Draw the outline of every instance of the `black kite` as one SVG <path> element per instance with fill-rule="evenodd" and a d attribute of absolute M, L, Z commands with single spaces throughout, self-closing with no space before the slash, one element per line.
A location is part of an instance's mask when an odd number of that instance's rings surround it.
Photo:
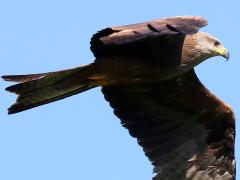
<path fill-rule="evenodd" d="M 130 134 L 136 138 L 154 167 L 155 176 L 153 180 L 181 180 L 185 179 L 200 180 L 231 180 L 235 178 L 234 142 L 235 134 L 235 118 L 231 107 L 215 96 L 198 80 L 193 68 L 200 63 L 211 57 L 220 55 L 228 59 L 229 55 L 223 44 L 210 34 L 197 31 L 208 23 L 206 19 L 194 16 L 180 16 L 178 17 L 166 18 L 138 24 L 108 28 L 101 31 L 94 35 L 91 41 L 91 49 L 97 59 L 92 64 L 68 70 L 39 74 L 3 76 L 5 80 L 18 82 L 20 83 L 9 87 L 5 90 L 18 94 L 17 102 L 9 108 L 9 114 L 15 113 L 58 100 L 90 89 L 99 86 L 103 87 L 102 91 L 114 110 L 115 115 L 121 119 L 122 125 L 128 129 Z"/>

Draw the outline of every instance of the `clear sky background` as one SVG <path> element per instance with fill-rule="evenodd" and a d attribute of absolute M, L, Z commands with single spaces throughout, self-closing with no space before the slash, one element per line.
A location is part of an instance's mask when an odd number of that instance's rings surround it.
<path fill-rule="evenodd" d="M 239 79 L 240 75 L 240 38 L 239 34 L 240 24 L 240 1 L 212 1 L 208 0 L 194 1 L 190 0 L 180 1 L 164 1 L 150 0 L 146 1 L 130 0 L 113 1 L 108 0 L 68 1 L 57 0 L 25 1 L 9 0 L 0 2 L 0 74 L 19 74 L 44 72 L 69 68 L 92 62 L 94 58 L 89 49 L 89 41 L 92 34 L 101 29 L 108 26 L 129 24 L 163 17 L 179 15 L 200 15 L 206 17 L 209 21 L 209 25 L 202 30 L 211 33 L 218 37 L 230 51 L 231 59 L 226 63 L 222 57 L 213 58 L 197 67 L 197 73 L 202 82 L 213 92 L 234 108 L 238 120 L 240 116 L 240 111 L 239 107 L 240 85 Z M 120 122 L 113 114 L 111 109 L 98 88 L 70 98 L 14 115 L 8 116 L 6 109 L 15 101 L 15 96 L 4 91 L 4 88 L 10 84 L 0 80 L 0 180 L 102 180 L 150 180 L 152 176 L 152 167 L 141 149 L 137 144 L 136 140 L 130 137 L 126 129 L 120 126 Z M 237 159 L 239 159 L 239 139 L 237 138 L 236 145 Z"/>

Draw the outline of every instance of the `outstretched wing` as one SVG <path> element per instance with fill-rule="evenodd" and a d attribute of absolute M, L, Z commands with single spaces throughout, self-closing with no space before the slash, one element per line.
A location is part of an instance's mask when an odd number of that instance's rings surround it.
<path fill-rule="evenodd" d="M 113 53 L 127 51 L 133 53 L 137 46 L 138 53 L 140 53 L 142 49 L 146 53 L 147 51 L 146 47 L 154 47 L 154 43 L 158 43 L 158 51 L 165 47 L 170 47 L 175 44 L 176 39 L 178 41 L 184 37 L 184 35 L 193 34 L 197 32 L 200 28 L 208 24 L 207 20 L 201 17 L 197 16 L 177 16 L 175 17 L 165 18 L 137 24 L 107 28 L 100 31 L 92 37 L 91 42 L 91 49 L 96 57 L 100 58 L 99 57 Z M 165 46 L 161 46 L 161 41 L 162 43 Z M 169 44 L 169 46 L 166 45 Z"/>
<path fill-rule="evenodd" d="M 173 80 L 149 84 L 144 84 L 124 86 L 109 86 L 102 89 L 106 99 L 110 104 L 114 110 L 115 115 L 121 119 L 122 125 L 128 129 L 130 134 L 138 140 L 139 145 L 141 145 L 145 153 L 149 158 L 154 166 L 154 172 L 158 174 L 152 179 L 159 180 L 179 179 L 177 180 L 192 179 L 197 180 L 201 179 L 208 180 L 231 180 L 235 178 L 234 144 L 235 130 L 235 119 L 232 109 L 222 101 L 216 97 L 204 87 L 198 79 L 193 69 L 183 76 Z"/>

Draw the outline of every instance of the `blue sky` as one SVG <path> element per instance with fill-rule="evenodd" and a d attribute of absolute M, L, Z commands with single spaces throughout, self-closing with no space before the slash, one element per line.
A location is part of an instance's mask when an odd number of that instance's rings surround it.
<path fill-rule="evenodd" d="M 234 108 L 237 119 L 240 117 L 239 102 L 240 85 L 239 81 L 240 73 L 239 33 L 240 3 L 236 1 L 211 1 L 207 0 L 197 1 L 156 1 L 123 0 L 119 1 L 101 0 L 75 1 L 71 0 L 65 1 L 57 0 L 25 1 L 10 0 L 0 2 L 0 74 L 18 74 L 43 72 L 63 69 L 91 63 L 94 59 L 89 49 L 89 41 L 93 33 L 105 27 L 139 22 L 164 17 L 178 15 L 200 15 L 206 17 L 209 21 L 209 25 L 202 30 L 212 33 L 222 41 L 231 53 L 231 59 L 227 63 L 220 57 L 210 59 L 197 67 L 197 73 L 202 82 L 213 92 Z M 142 150 L 137 144 L 135 139 L 131 138 L 126 130 L 122 128 L 118 119 L 113 115 L 112 110 L 104 99 L 99 88 L 64 100 L 11 116 L 7 115 L 6 109 L 14 102 L 15 96 L 4 91 L 4 88 L 10 84 L 0 80 L 0 97 L 1 101 L 0 112 L 0 179 L 7 180 L 63 180 L 67 179 L 76 180 L 94 180 L 98 179 L 113 180 L 131 179 L 148 180 L 153 176 L 152 167 L 145 156 Z M 238 153 L 239 138 L 237 138 L 236 147 Z"/>

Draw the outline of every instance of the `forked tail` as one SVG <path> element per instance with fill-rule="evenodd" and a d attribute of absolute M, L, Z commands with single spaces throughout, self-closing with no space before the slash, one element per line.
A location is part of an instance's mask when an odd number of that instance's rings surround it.
<path fill-rule="evenodd" d="M 98 85 L 91 81 L 89 77 L 93 75 L 94 71 L 92 65 L 88 65 L 72 69 L 54 72 L 45 73 L 41 74 L 17 75 L 2 76 L 3 79 L 7 81 L 19 82 L 20 83 L 6 88 L 7 91 L 17 94 L 18 96 L 16 103 L 11 106 L 8 110 L 8 114 L 13 114 L 19 112 L 39 106 L 45 104 L 65 98 L 82 92 L 88 90 L 97 86 Z"/>

